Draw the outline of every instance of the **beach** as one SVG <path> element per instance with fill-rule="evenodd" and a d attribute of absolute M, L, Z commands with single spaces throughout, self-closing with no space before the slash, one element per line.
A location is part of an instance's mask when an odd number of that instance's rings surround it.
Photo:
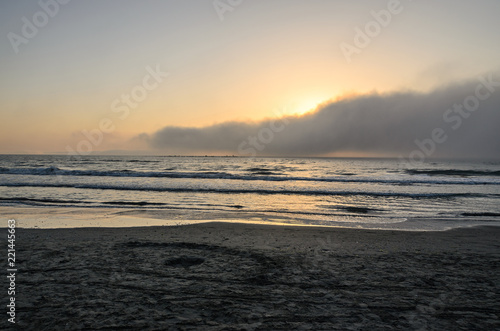
<path fill-rule="evenodd" d="M 500 328 L 500 258 L 499 227 L 481 227 L 459 228 L 446 231 L 417 231 L 367 230 L 326 227 L 286 226 L 217 222 L 175 226 L 131 227 L 118 228 L 16 229 L 16 326 L 26 330 L 137 330 L 367 330 L 492 330 Z M 6 236 L 1 236 L 2 246 L 7 247 Z M 12 327 L 5 316 L 3 326 Z"/>
<path fill-rule="evenodd" d="M 0 302 L 4 309 L 0 330 L 56 331 L 61 330 L 199 330 L 203 331 L 304 330 L 435 330 L 500 331 L 500 84 L 499 1 L 342 1 L 253 1 L 231 0 L 195 1 L 93 1 L 39 0 L 0 2 L 0 28 L 2 32 L 0 108 L 0 248 L 4 252 Z"/>

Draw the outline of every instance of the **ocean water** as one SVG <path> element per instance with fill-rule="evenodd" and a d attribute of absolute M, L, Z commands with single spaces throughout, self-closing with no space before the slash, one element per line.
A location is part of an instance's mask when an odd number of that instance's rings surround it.
<path fill-rule="evenodd" d="M 439 230 L 457 227 L 480 225 L 500 225 L 500 162 L 462 162 L 438 161 L 412 165 L 390 159 L 285 158 L 199 157 L 137 156 L 62 156 L 0 155 L 0 208 L 11 217 L 31 219 L 24 226 L 40 226 L 33 215 L 53 215 L 57 223 L 50 225 L 58 228 L 57 215 L 82 219 L 80 226 L 85 226 L 85 218 L 99 219 L 98 226 L 105 226 L 113 216 L 133 216 L 141 226 L 140 219 L 155 219 L 157 224 L 163 220 L 175 220 L 177 225 L 196 220 L 246 221 L 270 223 L 412 230 Z"/>

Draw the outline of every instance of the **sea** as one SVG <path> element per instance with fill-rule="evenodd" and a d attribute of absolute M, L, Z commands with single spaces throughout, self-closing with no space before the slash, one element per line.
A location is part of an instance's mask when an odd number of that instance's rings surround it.
<path fill-rule="evenodd" d="M 483 225 L 500 226 L 500 161 L 430 161 L 416 164 L 403 162 L 399 159 L 244 157 L 128 156 L 91 155 L 87 156 L 47 155 L 0 155 L 0 206 L 2 218 L 17 219 L 18 226 L 36 228 L 172 225 L 180 225 L 212 221 L 261 223 L 268 224 L 424 231 Z"/>

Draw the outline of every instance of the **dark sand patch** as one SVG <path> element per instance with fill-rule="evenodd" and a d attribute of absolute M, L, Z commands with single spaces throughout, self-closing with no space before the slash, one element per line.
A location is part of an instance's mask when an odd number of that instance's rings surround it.
<path fill-rule="evenodd" d="M 330 330 L 444 330 L 499 329 L 500 295 L 500 228 L 492 227 L 458 229 L 442 232 L 409 232 L 253 225 L 249 224 L 208 223 L 178 227 L 57 229 L 53 230 L 19 229 L 16 234 L 18 271 L 16 298 L 18 327 L 27 330 L 134 329 L 227 330 L 289 330 L 293 329 Z M 2 236 L 2 245 L 6 246 L 6 236 Z"/>

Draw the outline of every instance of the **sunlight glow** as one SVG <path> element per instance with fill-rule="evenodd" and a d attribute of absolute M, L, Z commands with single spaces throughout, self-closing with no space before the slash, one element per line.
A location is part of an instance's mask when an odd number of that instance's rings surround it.
<path fill-rule="evenodd" d="M 297 99 L 293 102 L 289 108 L 289 114 L 292 115 L 300 116 L 308 113 L 313 112 L 322 104 L 335 97 L 334 95 L 328 97 L 324 96 L 314 95 L 308 95 Z"/>

